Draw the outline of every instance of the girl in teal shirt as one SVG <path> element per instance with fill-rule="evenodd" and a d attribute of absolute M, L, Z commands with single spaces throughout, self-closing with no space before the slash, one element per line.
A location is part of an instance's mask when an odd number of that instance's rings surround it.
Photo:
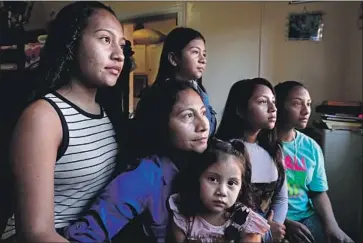
<path fill-rule="evenodd" d="M 328 188 L 327 180 L 324 165 L 324 157 L 320 146 L 311 138 L 295 129 L 305 129 L 311 113 L 311 98 L 309 92 L 301 83 L 294 81 L 287 81 L 277 85 L 275 88 L 278 113 L 277 125 L 279 138 L 282 142 L 288 187 L 288 213 L 285 222 L 288 237 L 290 243 L 297 242 L 302 242 L 306 243 L 315 242 L 340 242 L 353 242 L 340 228 L 335 219 L 330 201 L 326 192 Z"/>

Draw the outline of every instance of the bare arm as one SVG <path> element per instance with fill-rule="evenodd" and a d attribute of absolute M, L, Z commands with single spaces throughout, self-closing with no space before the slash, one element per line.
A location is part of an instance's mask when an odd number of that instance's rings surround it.
<path fill-rule="evenodd" d="M 324 227 L 325 233 L 330 243 L 331 242 L 353 242 L 340 228 L 335 218 L 330 200 L 326 192 L 328 188 L 327 184 L 327 180 L 324 165 L 324 156 L 322 151 L 319 145 L 315 144 L 316 154 L 316 158 L 317 164 L 314 171 L 312 180 L 309 186 L 310 190 L 309 192 L 309 196 L 311 199 L 314 207 L 321 220 Z"/>
<path fill-rule="evenodd" d="M 174 222 L 173 220 L 172 225 L 172 227 L 173 241 L 169 243 L 184 243 L 186 239 L 186 237 L 184 233 Z"/>
<path fill-rule="evenodd" d="M 325 227 L 330 227 L 335 228 L 333 227 L 338 227 L 338 224 L 334 216 L 334 214 L 332 208 L 331 203 L 326 192 L 311 192 L 312 200 L 314 207 L 316 210 L 321 219 L 324 226 Z"/>
<path fill-rule="evenodd" d="M 55 231 L 54 222 L 54 170 L 57 152 L 59 146 L 62 138 L 62 129 L 59 117 L 54 109 L 45 100 L 40 100 L 28 107 L 21 116 L 13 134 L 11 145 L 11 161 L 15 181 L 16 205 L 16 228 L 17 236 L 19 241 L 34 242 L 68 242 L 63 238 Z"/>
<path fill-rule="evenodd" d="M 330 242 L 344 242 L 344 243 L 348 242 L 350 243 L 354 241 L 342 231 L 339 226 L 335 218 L 332 208 L 330 200 L 326 192 L 311 192 L 313 205 L 321 219 L 327 236 L 328 237 Z"/>

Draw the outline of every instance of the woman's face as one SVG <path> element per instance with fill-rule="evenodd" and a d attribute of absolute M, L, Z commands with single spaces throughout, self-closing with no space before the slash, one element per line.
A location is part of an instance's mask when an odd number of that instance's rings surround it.
<path fill-rule="evenodd" d="M 276 121 L 276 112 L 277 110 L 275 104 L 275 97 L 271 89 L 264 85 L 256 85 L 255 89 L 251 97 L 248 102 L 248 112 L 247 116 L 250 124 L 252 128 L 257 130 L 260 129 L 273 129 L 275 125 Z"/>
<path fill-rule="evenodd" d="M 118 78 L 122 70 L 124 62 L 123 46 L 125 45 L 125 41 L 122 26 L 115 16 L 106 10 L 100 9 L 96 9 L 88 20 L 88 25 L 84 30 L 80 42 L 77 57 L 79 64 L 81 78 L 87 81 L 87 85 L 98 87 L 111 86 L 115 85 Z"/>
<path fill-rule="evenodd" d="M 206 108 L 198 93 L 191 89 L 187 89 L 180 92 L 177 96 L 177 100 L 172 109 L 169 120 L 170 137 L 172 145 L 179 150 L 196 152 L 201 153 L 207 148 L 207 144 L 209 132 L 209 122 L 206 116 Z"/>
<path fill-rule="evenodd" d="M 306 128 L 309 119 L 311 114 L 311 98 L 309 93 L 304 87 L 298 86 L 290 90 L 289 94 L 284 103 L 284 107 L 282 115 L 284 118 L 283 120 L 285 124 L 289 124 L 288 125 L 298 129 L 302 129 Z"/>
<path fill-rule="evenodd" d="M 206 67 L 207 62 L 206 57 L 206 49 L 204 41 L 199 38 L 191 41 L 188 44 L 181 52 L 181 56 L 176 58 L 177 68 L 178 72 L 176 76 L 182 79 L 187 80 L 195 80 L 201 78 L 204 71 Z"/>

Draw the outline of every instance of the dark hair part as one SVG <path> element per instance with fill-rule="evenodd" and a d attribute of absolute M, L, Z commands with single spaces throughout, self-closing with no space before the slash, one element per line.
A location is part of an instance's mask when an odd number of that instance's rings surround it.
<path fill-rule="evenodd" d="M 214 138 L 210 138 L 207 149 L 202 154 L 197 157 L 195 161 L 188 166 L 185 170 L 181 172 L 178 183 L 180 196 L 180 210 L 182 215 L 189 216 L 195 216 L 197 213 L 202 212 L 204 207 L 200 199 L 200 177 L 205 170 L 212 165 L 218 162 L 224 162 L 228 156 L 233 156 L 239 160 L 242 176 L 242 186 L 238 197 L 236 203 L 242 203 L 247 206 L 252 206 L 252 198 L 249 194 L 251 190 L 249 188 L 251 177 L 251 167 L 248 156 L 247 156 L 243 142 L 236 140 L 227 142 Z M 233 206 L 227 211 L 233 210 Z"/>
<path fill-rule="evenodd" d="M 205 39 L 201 33 L 194 29 L 185 27 L 177 27 L 170 32 L 166 37 L 164 41 L 163 47 L 160 59 L 159 68 L 157 76 L 155 82 L 156 83 L 164 82 L 167 78 L 174 79 L 175 77 L 175 73 L 176 71 L 174 66 L 169 62 L 168 55 L 173 52 L 176 56 L 180 57 L 182 51 L 192 40 L 199 39 L 203 40 L 205 43 Z M 201 85 L 201 78 L 197 80 L 199 85 Z"/>
<path fill-rule="evenodd" d="M 170 148 L 170 141 L 169 126 L 170 114 L 179 97 L 178 98 L 179 93 L 190 88 L 198 94 L 190 83 L 186 82 L 178 82 L 174 80 L 170 82 L 156 84 L 150 87 L 145 93 L 139 102 L 135 111 L 135 116 L 133 121 L 133 137 L 131 143 L 132 145 L 133 155 L 139 158 L 155 154 L 164 155 Z"/>
<path fill-rule="evenodd" d="M 217 137 L 221 139 L 226 140 L 237 138 L 243 138 L 245 131 L 249 129 L 249 125 L 246 116 L 249 100 L 252 96 L 255 90 L 257 85 L 263 85 L 268 87 L 274 95 L 276 94 L 272 85 L 268 80 L 261 78 L 252 78 L 254 79 L 249 79 L 238 81 L 231 87 L 225 106 L 220 125 L 216 134 Z M 264 129 L 259 132 L 257 139 L 259 145 L 267 151 L 273 159 L 277 168 L 279 175 L 278 189 L 283 185 L 285 174 L 285 170 L 283 164 L 282 152 L 281 148 L 282 148 L 281 144 L 278 140 L 276 130 L 274 127 L 272 130 Z M 238 110 L 244 112 L 243 116 L 237 115 Z"/>
<path fill-rule="evenodd" d="M 275 86 L 276 97 L 277 115 L 277 122 L 280 123 L 284 114 L 284 104 L 291 91 L 296 87 L 301 87 L 306 89 L 304 85 L 301 83 L 297 81 L 287 81 L 280 83 Z"/>
<path fill-rule="evenodd" d="M 51 23 L 46 42 L 44 47 L 40 56 L 39 69 L 39 75 L 37 87 L 33 96 L 40 96 L 46 93 L 57 89 L 68 84 L 75 68 L 76 55 L 79 48 L 79 43 L 85 28 L 87 27 L 89 18 L 91 17 L 95 10 L 100 9 L 106 10 L 115 16 L 116 16 L 112 9 L 100 2 L 86 1 L 79 1 L 68 5 L 61 9 L 54 20 Z"/>

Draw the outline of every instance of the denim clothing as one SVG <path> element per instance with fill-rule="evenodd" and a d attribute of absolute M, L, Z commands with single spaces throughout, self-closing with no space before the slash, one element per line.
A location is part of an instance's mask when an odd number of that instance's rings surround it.
<path fill-rule="evenodd" d="M 208 95 L 203 91 L 201 87 L 197 84 L 196 87 L 197 90 L 202 99 L 202 100 L 205 105 L 207 109 L 206 115 L 209 121 L 210 125 L 210 130 L 209 135 L 212 136 L 215 134 L 217 125 L 216 114 L 216 113 L 210 104 Z"/>

